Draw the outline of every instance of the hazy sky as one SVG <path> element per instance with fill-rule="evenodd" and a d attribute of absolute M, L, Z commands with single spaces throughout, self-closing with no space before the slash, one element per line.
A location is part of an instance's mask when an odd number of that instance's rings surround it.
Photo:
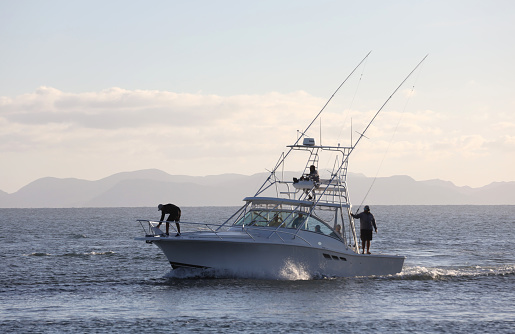
<path fill-rule="evenodd" d="M 155 168 L 174 174 L 205 175 L 228 173 L 252 174 L 272 168 L 285 146 L 292 143 L 348 74 L 371 49 L 372 53 L 332 102 L 309 135 L 318 138 L 321 130 L 325 144 L 349 145 L 351 119 L 353 131 L 361 131 L 399 83 L 427 53 L 428 58 L 380 114 L 351 158 L 350 170 L 370 176 L 410 175 L 417 180 L 440 179 L 475 187 L 495 181 L 515 181 L 515 2 L 511 1 L 97 1 L 44 1 L 2 0 L 0 6 L 0 189 L 10 193 L 43 176 L 68 177 L 96 180 L 118 172 Z"/>

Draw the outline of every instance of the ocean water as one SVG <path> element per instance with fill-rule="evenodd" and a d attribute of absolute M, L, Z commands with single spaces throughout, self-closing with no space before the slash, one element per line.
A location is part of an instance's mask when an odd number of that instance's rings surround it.
<path fill-rule="evenodd" d="M 374 234 L 371 251 L 403 255 L 407 257 L 403 271 L 398 275 L 375 277 L 341 278 L 311 278 L 293 268 L 284 277 L 265 279 L 218 277 L 202 278 L 183 272 L 172 272 L 165 257 L 156 246 L 133 240 L 144 233 L 136 219 L 159 219 L 157 208 L 4 209 L 0 209 L 0 328 L 2 333 L 176 333 L 189 332 L 212 333 L 298 333 L 371 333 L 515 333 L 515 206 L 371 206 L 378 223 L 379 234 Z M 217 207 L 184 207 L 182 220 L 222 222 L 235 208 Z"/>

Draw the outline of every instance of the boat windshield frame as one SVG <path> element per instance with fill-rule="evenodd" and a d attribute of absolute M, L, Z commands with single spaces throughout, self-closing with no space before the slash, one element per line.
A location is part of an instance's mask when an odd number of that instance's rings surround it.
<path fill-rule="evenodd" d="M 267 205 L 259 204 L 255 205 L 249 210 L 248 210 L 236 220 L 232 226 L 246 228 L 266 228 L 295 230 L 297 234 L 300 230 L 317 233 L 335 238 L 343 242 L 342 235 L 338 235 L 330 225 L 317 216 L 306 211 L 297 209 L 285 209 L 278 207 L 271 208 Z"/>

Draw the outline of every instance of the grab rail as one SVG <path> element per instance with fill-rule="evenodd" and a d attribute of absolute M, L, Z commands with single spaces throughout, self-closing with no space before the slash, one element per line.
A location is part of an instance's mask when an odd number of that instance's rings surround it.
<path fill-rule="evenodd" d="M 151 228 L 155 226 L 153 225 L 158 225 L 163 223 L 176 223 L 190 225 L 202 225 L 206 227 L 211 231 L 216 234 L 218 233 L 209 226 L 215 226 L 220 227 L 224 225 L 222 224 L 203 223 L 193 222 L 182 222 L 162 221 L 156 221 L 144 219 L 137 219 L 141 226 L 143 226 L 142 222 L 145 222 L 149 224 L 149 230 L 150 234 L 155 235 L 156 235 L 152 229 Z M 178 232 L 175 226 L 174 225 L 176 224 L 171 224 L 170 226 L 177 232 Z"/>
<path fill-rule="evenodd" d="M 248 230 L 259 230 L 263 231 L 272 232 L 268 238 L 269 239 L 271 235 L 276 234 L 280 238 L 282 242 L 286 241 L 279 235 L 282 234 L 291 235 L 293 239 L 298 238 L 303 241 L 310 246 L 313 246 L 307 240 L 296 233 L 276 229 L 272 231 L 266 227 L 254 226 L 238 226 L 251 238 L 255 241 L 257 241 Z M 155 231 L 151 228 L 160 223 L 166 223 L 166 221 L 155 221 L 143 219 L 137 219 L 137 220 L 143 228 L 147 236 L 156 236 Z M 218 230 L 214 230 L 209 226 L 215 226 L 220 227 L 224 224 L 197 223 L 199 222 L 179 222 L 180 224 L 193 225 L 199 225 L 207 227 L 209 230 L 221 240 L 224 240 L 223 236 L 220 235 Z M 149 224 L 149 232 L 147 235 L 147 232 L 143 226 L 143 221 Z M 172 228 L 177 231 L 174 225 L 176 224 L 171 224 Z M 233 226 L 225 226 L 229 228 Z M 167 222 L 170 223 L 170 221 Z"/>

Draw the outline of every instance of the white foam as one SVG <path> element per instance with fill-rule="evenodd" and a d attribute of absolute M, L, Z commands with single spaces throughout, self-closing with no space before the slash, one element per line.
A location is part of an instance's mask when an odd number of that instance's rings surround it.
<path fill-rule="evenodd" d="M 298 263 L 295 263 L 291 261 L 287 261 L 284 266 L 281 270 L 279 274 L 279 278 L 286 280 L 309 280 L 312 278 L 303 265 Z"/>
<path fill-rule="evenodd" d="M 505 264 L 507 265 L 493 266 L 472 266 L 450 267 L 431 267 L 415 266 L 413 267 L 405 266 L 401 273 L 395 275 L 393 276 L 402 279 L 415 279 L 441 280 L 459 277 L 473 277 L 505 275 L 511 275 L 515 274 L 515 264 Z"/>
<path fill-rule="evenodd" d="M 309 280 L 328 277 L 315 277 L 308 272 L 303 264 L 291 261 L 287 261 L 278 273 L 275 274 L 262 272 L 250 272 L 234 270 L 199 269 L 191 268 L 180 268 L 172 270 L 163 277 L 168 278 L 185 279 L 190 278 L 235 278 L 258 279 L 289 280 L 289 281 L 302 280 Z M 387 278 L 403 280 L 444 280 L 463 277 L 463 278 L 472 277 L 494 276 L 515 275 L 515 264 L 508 264 L 497 266 L 473 266 L 451 267 L 441 267 L 405 266 L 401 273 L 393 275 L 386 275 Z"/>

